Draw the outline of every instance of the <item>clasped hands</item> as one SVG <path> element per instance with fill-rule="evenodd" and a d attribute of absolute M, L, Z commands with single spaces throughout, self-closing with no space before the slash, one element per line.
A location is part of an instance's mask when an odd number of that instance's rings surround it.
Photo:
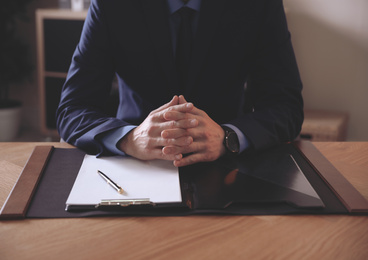
<path fill-rule="evenodd" d="M 119 148 L 127 154 L 136 158 L 143 160 L 147 160 L 160 159 L 173 161 L 173 164 L 177 167 L 185 166 L 199 162 L 212 161 L 217 159 L 225 153 L 225 148 L 223 144 L 224 132 L 220 125 L 213 121 L 204 111 L 197 108 L 191 103 L 186 101 L 183 96 L 174 96 L 172 100 L 166 104 L 151 112 L 141 124 L 126 135 L 118 144 Z"/>

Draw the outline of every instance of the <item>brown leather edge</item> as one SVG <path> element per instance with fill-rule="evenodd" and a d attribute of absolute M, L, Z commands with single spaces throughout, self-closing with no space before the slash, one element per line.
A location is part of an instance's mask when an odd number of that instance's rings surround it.
<path fill-rule="evenodd" d="M 307 141 L 298 141 L 294 142 L 294 146 L 299 150 L 304 157 L 329 187 L 350 213 L 368 213 L 368 202 L 355 188 L 322 154 L 311 142 Z"/>
<path fill-rule="evenodd" d="M 23 170 L 6 201 L 3 206 L 0 213 L 0 219 L 24 219 L 29 205 L 41 177 L 44 169 L 50 156 L 54 146 L 36 146 L 34 149 Z"/>

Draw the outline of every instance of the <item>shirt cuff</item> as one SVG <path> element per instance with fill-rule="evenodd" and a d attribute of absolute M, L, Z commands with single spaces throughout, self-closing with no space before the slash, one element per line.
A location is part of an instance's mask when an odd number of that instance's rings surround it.
<path fill-rule="evenodd" d="M 102 136 L 101 141 L 104 147 L 110 152 L 117 155 L 127 156 L 126 154 L 117 147 L 118 142 L 128 133 L 133 129 L 137 127 L 136 126 L 131 125 L 118 128 L 114 130 L 109 131 Z"/>
<path fill-rule="evenodd" d="M 239 153 L 243 152 L 245 150 L 250 147 L 250 145 L 249 141 L 245 135 L 244 135 L 242 131 L 241 131 L 235 126 L 231 124 L 224 124 L 224 126 L 226 126 L 234 130 L 238 137 L 239 143 Z"/>

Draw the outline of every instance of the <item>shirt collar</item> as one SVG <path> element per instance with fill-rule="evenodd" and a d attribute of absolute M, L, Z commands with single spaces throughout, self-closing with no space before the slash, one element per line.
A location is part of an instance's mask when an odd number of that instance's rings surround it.
<path fill-rule="evenodd" d="M 170 14 L 172 14 L 181 8 L 181 7 L 186 6 L 199 12 L 201 3 L 202 0 L 189 0 L 187 4 L 184 4 L 182 0 L 167 0 L 169 8 Z"/>

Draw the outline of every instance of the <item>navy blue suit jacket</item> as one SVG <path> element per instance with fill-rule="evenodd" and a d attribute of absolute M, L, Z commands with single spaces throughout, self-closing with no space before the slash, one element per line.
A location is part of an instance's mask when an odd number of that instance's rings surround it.
<path fill-rule="evenodd" d="M 74 54 L 57 113 L 57 127 L 62 138 L 90 153 L 105 153 L 105 149 L 99 141 L 99 136 L 107 131 L 128 125 L 136 125 L 142 122 L 151 111 L 168 102 L 173 95 L 184 94 L 186 99 L 205 112 L 219 124 L 230 123 L 238 127 L 246 136 L 256 151 L 278 143 L 293 140 L 299 133 L 303 119 L 303 102 L 301 94 L 302 87 L 283 8 L 282 0 L 203 0 L 196 34 L 188 84 L 184 93 L 179 92 L 170 35 L 166 0 L 92 0 L 79 43 Z M 111 81 L 116 74 L 119 86 L 119 104 L 116 115 L 112 117 L 106 114 L 111 88 Z"/>

